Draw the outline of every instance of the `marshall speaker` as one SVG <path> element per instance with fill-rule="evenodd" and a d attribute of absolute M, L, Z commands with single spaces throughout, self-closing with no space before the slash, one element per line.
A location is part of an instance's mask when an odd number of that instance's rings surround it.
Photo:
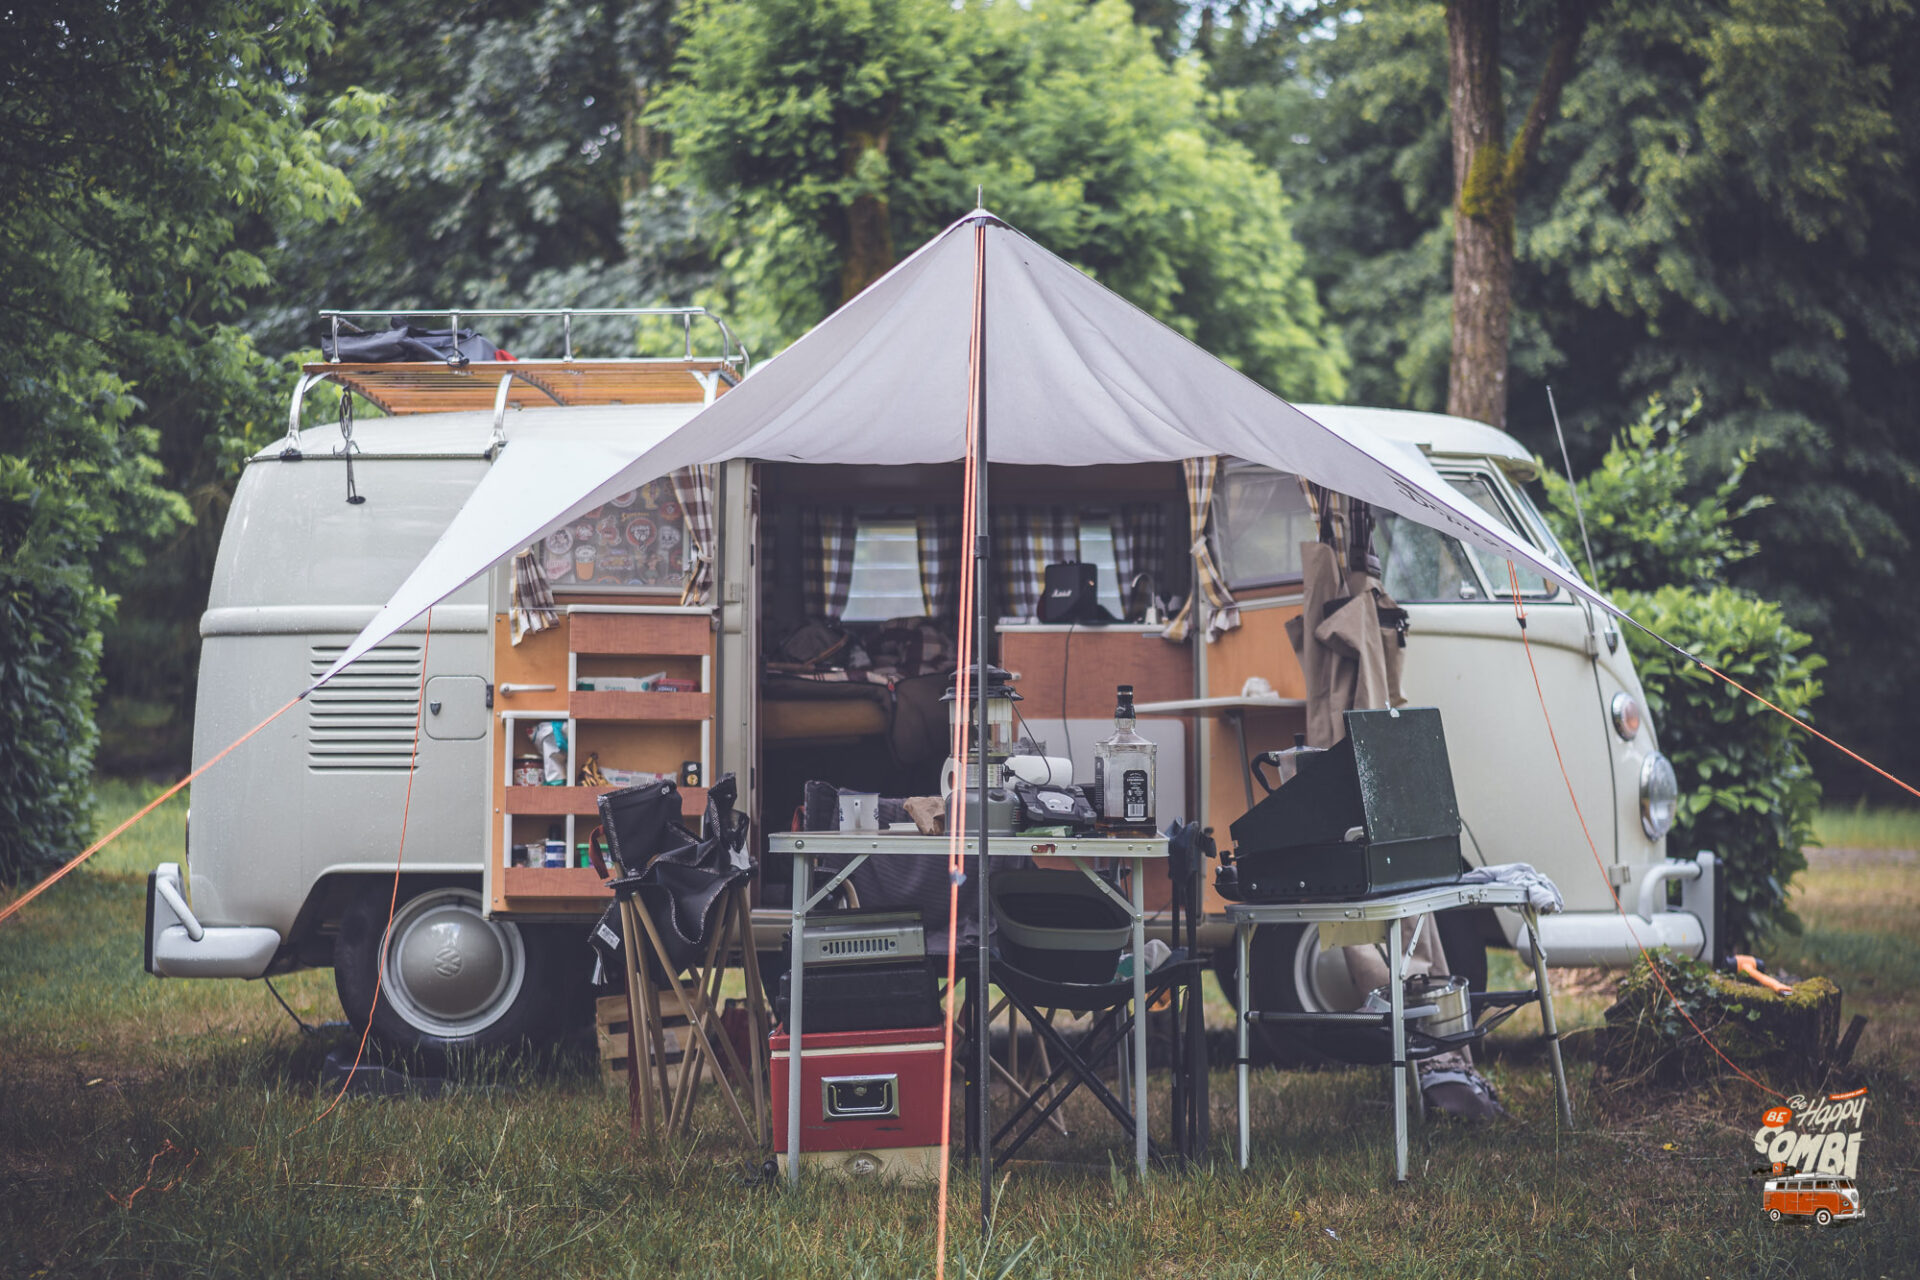
<path fill-rule="evenodd" d="M 1088 562 L 1050 563 L 1044 568 L 1044 588 L 1038 607 L 1038 622 L 1045 624 L 1068 624 L 1102 621 L 1105 613 L 1097 600 L 1097 566 Z"/>

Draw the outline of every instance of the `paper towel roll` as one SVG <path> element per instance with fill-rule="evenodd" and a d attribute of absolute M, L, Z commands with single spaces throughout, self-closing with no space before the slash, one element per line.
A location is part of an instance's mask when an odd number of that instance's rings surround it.
<path fill-rule="evenodd" d="M 1073 767 L 1070 758 L 1029 755 L 1016 755 L 1008 758 L 1005 768 L 1014 776 L 1033 785 L 1071 785 L 1073 780 Z"/>

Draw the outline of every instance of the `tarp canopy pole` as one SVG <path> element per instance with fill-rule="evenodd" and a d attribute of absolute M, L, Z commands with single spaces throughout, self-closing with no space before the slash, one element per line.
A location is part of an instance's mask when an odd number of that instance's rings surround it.
<path fill-rule="evenodd" d="M 992 608 L 989 518 L 986 380 L 987 360 L 985 298 L 986 258 L 986 223 L 977 221 L 974 227 L 975 284 L 972 310 L 974 372 L 969 391 L 975 482 L 973 574 L 976 614 L 972 660 L 975 673 L 975 750 L 980 758 L 975 825 L 979 846 L 977 865 L 977 918 L 979 922 L 975 1032 L 981 1225 L 984 1239 L 990 1230 L 992 1206 L 991 1037 L 989 930 L 992 918 L 989 891 L 988 771 L 986 729 L 988 722 L 988 655 Z M 958 933 L 949 929 L 950 946 Z M 1017 1035 L 1017 1022 L 1011 1022 L 1012 1033 Z"/>

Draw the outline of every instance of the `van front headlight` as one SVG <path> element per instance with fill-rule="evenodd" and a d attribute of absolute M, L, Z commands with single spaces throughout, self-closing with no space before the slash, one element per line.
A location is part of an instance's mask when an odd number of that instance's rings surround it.
<path fill-rule="evenodd" d="M 1663 753 L 1653 752 L 1646 757 L 1641 768 L 1639 784 L 1641 816 L 1644 830 L 1650 839 L 1660 839 L 1672 828 L 1677 812 L 1678 786 L 1676 774 L 1670 760 Z"/>

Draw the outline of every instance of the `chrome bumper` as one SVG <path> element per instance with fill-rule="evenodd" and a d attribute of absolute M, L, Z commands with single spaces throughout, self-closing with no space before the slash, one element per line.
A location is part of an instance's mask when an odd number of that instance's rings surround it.
<path fill-rule="evenodd" d="M 163 862 L 148 878 L 144 965 L 148 973 L 158 977 L 261 977 L 279 948 L 282 939 L 275 929 L 249 926 L 203 926 L 186 903 L 179 864 Z"/>

